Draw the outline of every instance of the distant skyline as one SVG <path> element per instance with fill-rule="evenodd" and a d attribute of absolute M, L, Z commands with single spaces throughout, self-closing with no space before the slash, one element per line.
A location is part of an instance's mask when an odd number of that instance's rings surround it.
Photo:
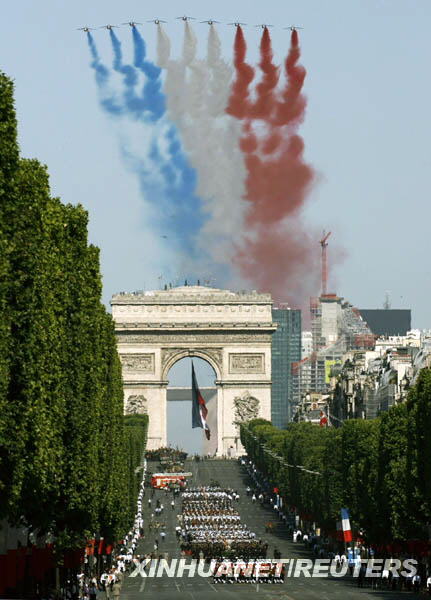
<path fill-rule="evenodd" d="M 282 29 L 292 23 L 301 25 L 302 62 L 308 71 L 305 87 L 309 107 L 302 128 L 306 158 L 319 173 L 319 183 L 314 189 L 305 212 L 311 228 L 332 230 L 329 248 L 330 288 L 360 308 L 382 308 L 387 292 L 393 308 L 412 308 L 412 327 L 431 327 L 429 308 L 431 281 L 429 276 L 430 168 L 429 140 L 431 135 L 429 63 L 431 59 L 429 28 L 431 9 L 430 1 L 370 0 L 333 1 L 307 0 L 292 6 L 273 0 L 260 7 L 239 0 L 233 5 L 223 0 L 216 5 L 189 0 L 180 10 L 165 0 L 149 6 L 133 0 L 119 4 L 111 0 L 69 3 L 57 0 L 46 0 L 42 3 L 23 1 L 1 5 L 0 69 L 15 80 L 20 145 L 23 156 L 37 158 L 48 166 L 53 194 L 60 196 L 63 202 L 80 203 L 89 211 L 90 241 L 100 247 L 105 303 L 117 291 L 156 288 L 169 281 L 184 283 L 181 268 L 164 270 L 164 279 L 159 279 L 163 265 L 175 263 L 169 243 L 149 226 L 148 203 L 143 200 L 136 175 L 126 168 L 119 151 L 118 138 L 129 133 L 135 145 L 141 143 L 132 126 L 127 132 L 115 126 L 99 109 L 86 38 L 76 28 L 86 25 L 102 26 L 104 22 L 120 23 L 133 19 L 146 23 L 140 30 L 146 39 L 149 59 L 155 60 L 155 26 L 144 22 L 157 16 L 169 21 L 165 27 L 173 43 L 172 54 L 179 55 L 182 39 L 182 26 L 175 18 L 184 11 L 203 20 L 210 16 L 225 23 L 238 19 L 250 24 L 245 29 L 251 62 L 256 62 L 260 31 L 253 25 L 267 21 L 275 25 L 271 32 L 277 61 L 281 63 L 288 49 L 288 33 Z M 217 26 L 222 42 L 223 57 L 231 60 L 234 29 L 223 24 Z M 101 57 L 109 65 L 112 59 L 108 32 L 94 31 Z M 205 53 L 207 26 L 194 22 L 200 56 Z M 130 59 L 130 27 L 115 30 Z M 343 247 L 343 257 L 333 257 L 330 245 Z M 210 277 L 209 273 L 196 273 L 195 280 Z M 321 252 L 316 238 L 316 256 Z"/>

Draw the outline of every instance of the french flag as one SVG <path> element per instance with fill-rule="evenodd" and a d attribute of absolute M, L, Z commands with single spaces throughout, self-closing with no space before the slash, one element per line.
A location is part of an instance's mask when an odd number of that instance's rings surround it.
<path fill-rule="evenodd" d="M 345 542 L 351 542 L 352 540 L 352 535 L 350 523 L 350 518 L 348 509 L 342 507 L 341 512 L 341 523 L 343 534 L 344 543 Z"/>
<path fill-rule="evenodd" d="M 207 439 L 210 440 L 210 429 L 207 423 L 206 419 L 208 414 L 208 410 L 204 399 L 201 394 L 197 382 L 193 362 L 192 363 L 192 428 L 200 427 L 204 429 Z"/>
<path fill-rule="evenodd" d="M 327 426 L 329 425 L 328 419 L 326 414 L 322 411 L 320 411 L 320 419 L 319 423 L 320 427 Z"/>

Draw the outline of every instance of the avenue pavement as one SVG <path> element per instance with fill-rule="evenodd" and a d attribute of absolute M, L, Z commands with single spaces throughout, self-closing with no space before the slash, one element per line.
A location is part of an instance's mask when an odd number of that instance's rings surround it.
<path fill-rule="evenodd" d="M 286 578 L 285 584 L 213 584 L 211 578 L 193 577 L 172 578 L 165 576 L 158 578 L 143 578 L 139 575 L 135 577 L 126 576 L 122 589 L 121 600 L 144 600 L 151 598 L 162 600 L 177 600 L 189 598 L 193 600 L 244 600 L 253 597 L 265 600 L 358 600 L 379 599 L 392 600 L 405 599 L 413 595 L 409 592 L 397 592 L 357 587 L 357 580 L 328 578 Z M 252 502 L 246 495 L 246 486 L 251 483 L 236 460 L 206 460 L 196 461 L 187 460 L 186 470 L 193 473 L 189 486 L 209 485 L 212 481 L 216 481 L 223 487 L 235 488 L 241 496 L 240 501 L 236 506 L 244 523 L 261 538 L 269 544 L 268 559 L 273 557 L 274 548 L 278 548 L 283 558 L 313 558 L 311 554 L 302 544 L 294 543 L 271 509 Z M 155 539 L 159 542 L 159 553 L 167 552 L 170 558 L 180 558 L 180 549 L 175 534 L 175 528 L 181 505 L 180 499 L 176 498 L 175 511 L 171 507 L 172 495 L 158 490 L 152 498 L 153 509 L 159 497 L 164 506 L 164 512 L 158 520 L 166 524 L 166 538 L 163 542 L 159 535 L 147 527 L 152 510 L 148 508 L 148 499 L 151 495 L 151 491 L 147 490 L 144 499 L 145 538 L 140 541 L 138 553 L 143 554 L 152 552 Z M 265 533 L 265 524 L 270 520 L 276 525 L 271 533 Z M 149 469 L 156 469 L 156 464 L 149 463 Z"/>

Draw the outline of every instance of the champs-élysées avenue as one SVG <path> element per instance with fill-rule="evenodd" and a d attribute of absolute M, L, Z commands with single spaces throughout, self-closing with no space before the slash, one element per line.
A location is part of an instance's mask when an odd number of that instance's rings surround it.
<path fill-rule="evenodd" d="M 189 1 L 185 4 L 102 1 L 22 0 L 1 5 L 0 66 L 0 599 L 35 600 L 245 599 L 251 596 L 292 600 L 401 599 L 413 594 L 431 595 L 431 332 L 429 258 L 429 139 L 431 135 L 429 59 L 431 6 L 428 0 L 270 1 L 265 4 Z"/>

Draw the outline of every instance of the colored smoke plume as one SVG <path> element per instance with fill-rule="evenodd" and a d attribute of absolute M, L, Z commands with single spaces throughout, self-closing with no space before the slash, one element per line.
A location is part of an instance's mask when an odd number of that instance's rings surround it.
<path fill-rule="evenodd" d="M 144 108 L 147 118 L 152 121 L 157 121 L 166 113 L 166 98 L 162 90 L 161 71 L 160 67 L 151 62 L 146 60 L 146 46 L 145 41 L 136 27 L 132 28 L 134 48 L 134 66 L 142 72 L 146 78 L 143 90 L 143 97 L 145 100 Z"/>
<path fill-rule="evenodd" d="M 102 64 L 93 37 L 88 33 L 88 41 L 101 108 L 112 116 L 121 119 L 120 147 L 122 157 L 130 169 L 137 175 L 152 229 L 159 230 L 170 246 L 175 249 L 177 262 L 182 260 L 186 277 L 193 273 L 192 267 L 196 260 L 196 235 L 202 228 L 204 220 L 201 208 L 202 203 L 196 192 L 196 173 L 189 163 L 188 157 L 184 151 L 176 128 L 166 117 L 166 97 L 162 89 L 161 70 L 158 66 L 146 60 L 146 50 L 145 41 L 137 30 L 133 27 L 134 65 L 124 65 L 121 42 L 111 29 L 110 36 L 113 53 L 113 70 L 122 75 L 120 93 L 109 87 L 112 71 Z M 141 135 L 138 148 L 132 148 L 132 138 Z M 128 120 L 134 125 L 129 137 L 125 132 Z M 136 123 L 144 125 L 140 129 Z"/>
<path fill-rule="evenodd" d="M 124 90 L 123 95 L 125 103 L 124 112 L 138 119 L 157 122 L 166 112 L 166 100 L 162 91 L 161 70 L 158 66 L 146 60 L 146 45 L 144 40 L 137 29 L 133 27 L 134 61 L 133 66 L 123 64 L 122 45 L 113 30 L 109 30 L 113 53 L 113 69 L 123 75 L 123 82 Z M 139 82 L 138 71 L 144 73 L 145 81 L 142 91 L 137 93 L 137 86 Z"/>
<path fill-rule="evenodd" d="M 94 70 L 96 83 L 98 91 L 100 105 L 108 113 L 115 116 L 120 116 L 122 113 L 122 107 L 120 103 L 118 103 L 115 93 L 108 89 L 108 85 L 110 74 L 109 70 L 102 63 L 93 37 L 90 32 L 87 32 L 87 39 L 91 57 L 92 60 L 90 64 L 91 68 Z"/>
<path fill-rule="evenodd" d="M 278 103 L 275 115 L 274 114 L 273 125 L 280 125 L 297 124 L 301 123 L 305 115 L 306 99 L 302 92 L 302 90 L 306 74 L 306 70 L 303 66 L 298 64 L 300 56 L 300 52 L 298 32 L 293 30 L 291 36 L 291 44 L 289 52 L 285 62 L 286 84 L 282 94 L 282 101 Z"/>
<path fill-rule="evenodd" d="M 198 193 L 203 202 L 203 208 L 206 218 L 196 239 L 204 261 L 210 262 L 203 267 L 217 278 L 219 285 L 226 285 L 230 279 L 229 268 L 235 250 L 233 242 L 243 228 L 245 203 L 244 199 L 246 174 L 244 158 L 239 148 L 239 140 L 241 136 L 241 123 L 225 113 L 230 91 L 233 68 L 222 58 L 220 41 L 215 27 L 211 24 L 208 34 L 207 55 L 205 59 L 196 59 L 196 39 L 192 27 L 186 22 L 182 55 L 177 59 L 168 59 L 169 38 L 159 29 L 157 63 L 166 69 L 165 87 L 168 101 L 168 115 L 177 125 L 185 148 L 198 176 Z"/>
<path fill-rule="evenodd" d="M 102 64 L 100 58 L 94 39 L 91 33 L 87 32 L 87 40 L 92 60 L 91 65 L 95 72 L 96 78 L 98 85 L 105 84 L 109 77 L 109 72 L 107 68 Z"/>
<path fill-rule="evenodd" d="M 250 103 L 249 94 L 251 68 L 245 61 L 246 50 L 244 38 L 238 30 L 235 42 L 235 55 L 236 77 L 227 111 L 243 120 L 243 135 L 239 145 L 245 156 L 247 172 L 245 197 L 248 203 L 246 218 L 247 231 L 238 250 L 235 261 L 243 277 L 263 292 L 270 292 L 276 301 L 289 301 L 292 306 L 306 306 L 309 296 L 316 293 L 319 279 L 319 256 L 315 240 L 311 238 L 301 218 L 301 212 L 315 179 L 314 171 L 303 158 L 304 141 L 297 133 L 297 128 L 304 116 L 306 101 L 302 91 L 306 71 L 297 64 L 300 54 L 297 32 L 292 32 L 290 50 L 285 63 L 285 84 L 281 92 L 276 89 L 279 77 L 278 67 L 274 65 L 269 31 L 265 28 L 261 39 L 259 68 L 262 74 L 261 80 L 256 87 L 256 99 Z M 241 111 L 238 105 L 244 100 Z"/>
<path fill-rule="evenodd" d="M 249 87 L 254 78 L 255 70 L 245 61 L 247 46 L 241 26 L 237 26 L 234 45 L 234 63 L 236 74 L 226 112 L 235 117 L 241 119 L 248 116 L 249 108 Z"/>
<path fill-rule="evenodd" d="M 279 68 L 273 64 L 273 57 L 271 40 L 268 28 L 265 27 L 262 35 L 260 48 L 261 60 L 259 66 L 262 72 L 262 81 L 256 86 L 257 98 L 251 109 L 251 116 L 254 118 L 266 119 L 271 116 L 274 105 L 274 99 L 273 94 L 279 80 Z"/>
<path fill-rule="evenodd" d="M 236 261 L 242 274 L 262 292 L 270 292 L 275 302 L 283 302 L 288 301 L 292 308 L 307 308 L 310 296 L 315 295 L 319 285 L 319 271 L 320 263 L 316 236 L 308 233 L 300 219 L 292 218 L 280 223 L 255 226 L 240 249 L 236 257 Z"/>
<path fill-rule="evenodd" d="M 253 225 L 278 223 L 285 218 L 297 214 L 302 208 L 315 178 L 313 169 L 305 163 L 303 156 L 304 144 L 303 140 L 299 135 L 275 132 L 259 140 L 253 132 L 246 132 L 246 136 L 241 139 L 241 146 L 246 155 L 247 178 L 246 182 L 247 192 L 247 198 L 250 204 L 246 219 L 249 225 Z"/>
<path fill-rule="evenodd" d="M 138 76 L 135 68 L 130 65 L 123 65 L 123 55 L 121 43 L 112 29 L 109 32 L 113 54 L 113 61 L 112 65 L 114 70 L 123 76 L 124 91 L 123 94 L 124 101 L 126 105 L 121 112 L 132 112 L 136 118 L 140 117 L 142 110 L 141 108 L 142 100 L 136 93 L 136 86 L 138 82 Z"/>
<path fill-rule="evenodd" d="M 171 47 L 170 41 L 167 35 L 162 26 L 159 23 L 157 26 L 157 63 L 160 68 L 165 68 L 167 65 L 170 57 Z"/>

